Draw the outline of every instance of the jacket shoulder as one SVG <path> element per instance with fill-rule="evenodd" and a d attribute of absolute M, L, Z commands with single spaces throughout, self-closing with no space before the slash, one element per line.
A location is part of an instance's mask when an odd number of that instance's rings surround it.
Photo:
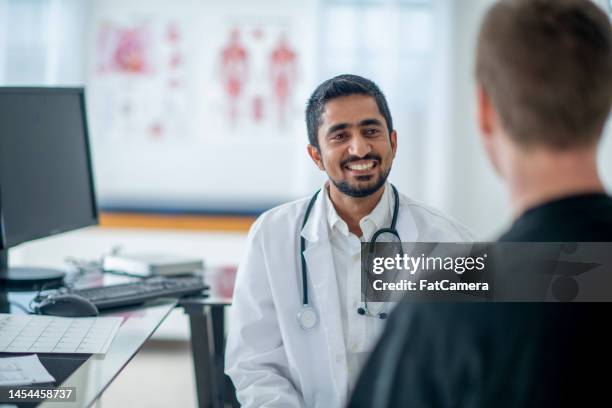
<path fill-rule="evenodd" d="M 448 238 L 447 240 L 467 241 L 475 241 L 474 237 L 471 231 L 463 224 L 440 211 L 428 205 L 400 194 L 400 205 L 409 209 L 419 230 L 422 231 L 426 230 L 436 232 Z"/>
<path fill-rule="evenodd" d="M 306 207 L 312 197 L 306 197 L 294 201 L 282 204 L 266 211 L 260 215 L 250 229 L 250 235 L 265 233 L 268 231 L 273 230 L 276 232 L 284 230 L 289 230 L 289 226 L 301 227 L 301 223 Z"/>

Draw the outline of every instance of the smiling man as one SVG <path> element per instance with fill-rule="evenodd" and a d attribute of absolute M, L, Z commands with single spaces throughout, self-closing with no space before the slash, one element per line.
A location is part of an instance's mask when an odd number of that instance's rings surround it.
<path fill-rule="evenodd" d="M 371 240 L 378 230 L 387 229 L 404 242 L 419 241 L 463 241 L 472 239 L 470 233 L 462 226 L 436 211 L 402 195 L 387 181 L 397 149 L 397 135 L 385 97 L 373 82 L 355 75 L 342 75 L 324 82 L 314 92 L 308 102 L 306 116 L 309 140 L 308 153 L 317 167 L 327 174 L 328 180 L 313 196 L 283 205 L 264 213 L 251 228 L 244 257 L 238 272 L 226 351 L 227 373 L 234 383 L 239 401 L 246 407 L 339 407 L 344 405 L 362 366 L 383 328 L 390 305 L 361 302 L 360 256 L 361 243 Z"/>

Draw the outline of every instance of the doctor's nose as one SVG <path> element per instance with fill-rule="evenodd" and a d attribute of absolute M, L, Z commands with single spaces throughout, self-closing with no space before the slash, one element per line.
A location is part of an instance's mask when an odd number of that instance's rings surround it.
<path fill-rule="evenodd" d="M 372 150 L 370 145 L 366 139 L 360 135 L 355 135 L 352 139 L 349 146 L 349 154 L 355 156 L 359 157 L 363 157 L 368 154 Z"/>

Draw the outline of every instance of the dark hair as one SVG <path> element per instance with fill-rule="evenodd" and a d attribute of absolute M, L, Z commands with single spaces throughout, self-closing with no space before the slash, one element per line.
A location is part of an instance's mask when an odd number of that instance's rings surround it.
<path fill-rule="evenodd" d="M 325 109 L 325 104 L 329 101 L 336 98 L 358 94 L 370 96 L 374 98 L 381 114 L 385 119 L 389 135 L 393 129 L 392 119 L 385 96 L 376 84 L 370 80 L 357 75 L 343 74 L 327 80 L 318 86 L 308 100 L 306 111 L 306 121 L 309 140 L 309 143 L 319 149 L 318 137 L 318 130 L 321 124 L 321 117 Z"/>
<path fill-rule="evenodd" d="M 609 113 L 612 100 L 612 34 L 608 16 L 589 0 L 502 0 L 493 5 L 486 15 L 480 31 L 477 50 L 476 79 L 491 99 L 503 126 L 514 141 L 524 146 L 537 144 L 559 149 L 590 145 L 598 141 Z"/>

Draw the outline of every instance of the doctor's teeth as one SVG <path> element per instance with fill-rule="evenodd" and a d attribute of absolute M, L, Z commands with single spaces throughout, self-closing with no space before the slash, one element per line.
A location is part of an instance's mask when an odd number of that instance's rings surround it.
<path fill-rule="evenodd" d="M 349 164 L 347 167 L 352 170 L 366 170 L 371 168 L 374 166 L 374 162 L 370 162 L 366 164 Z"/>

